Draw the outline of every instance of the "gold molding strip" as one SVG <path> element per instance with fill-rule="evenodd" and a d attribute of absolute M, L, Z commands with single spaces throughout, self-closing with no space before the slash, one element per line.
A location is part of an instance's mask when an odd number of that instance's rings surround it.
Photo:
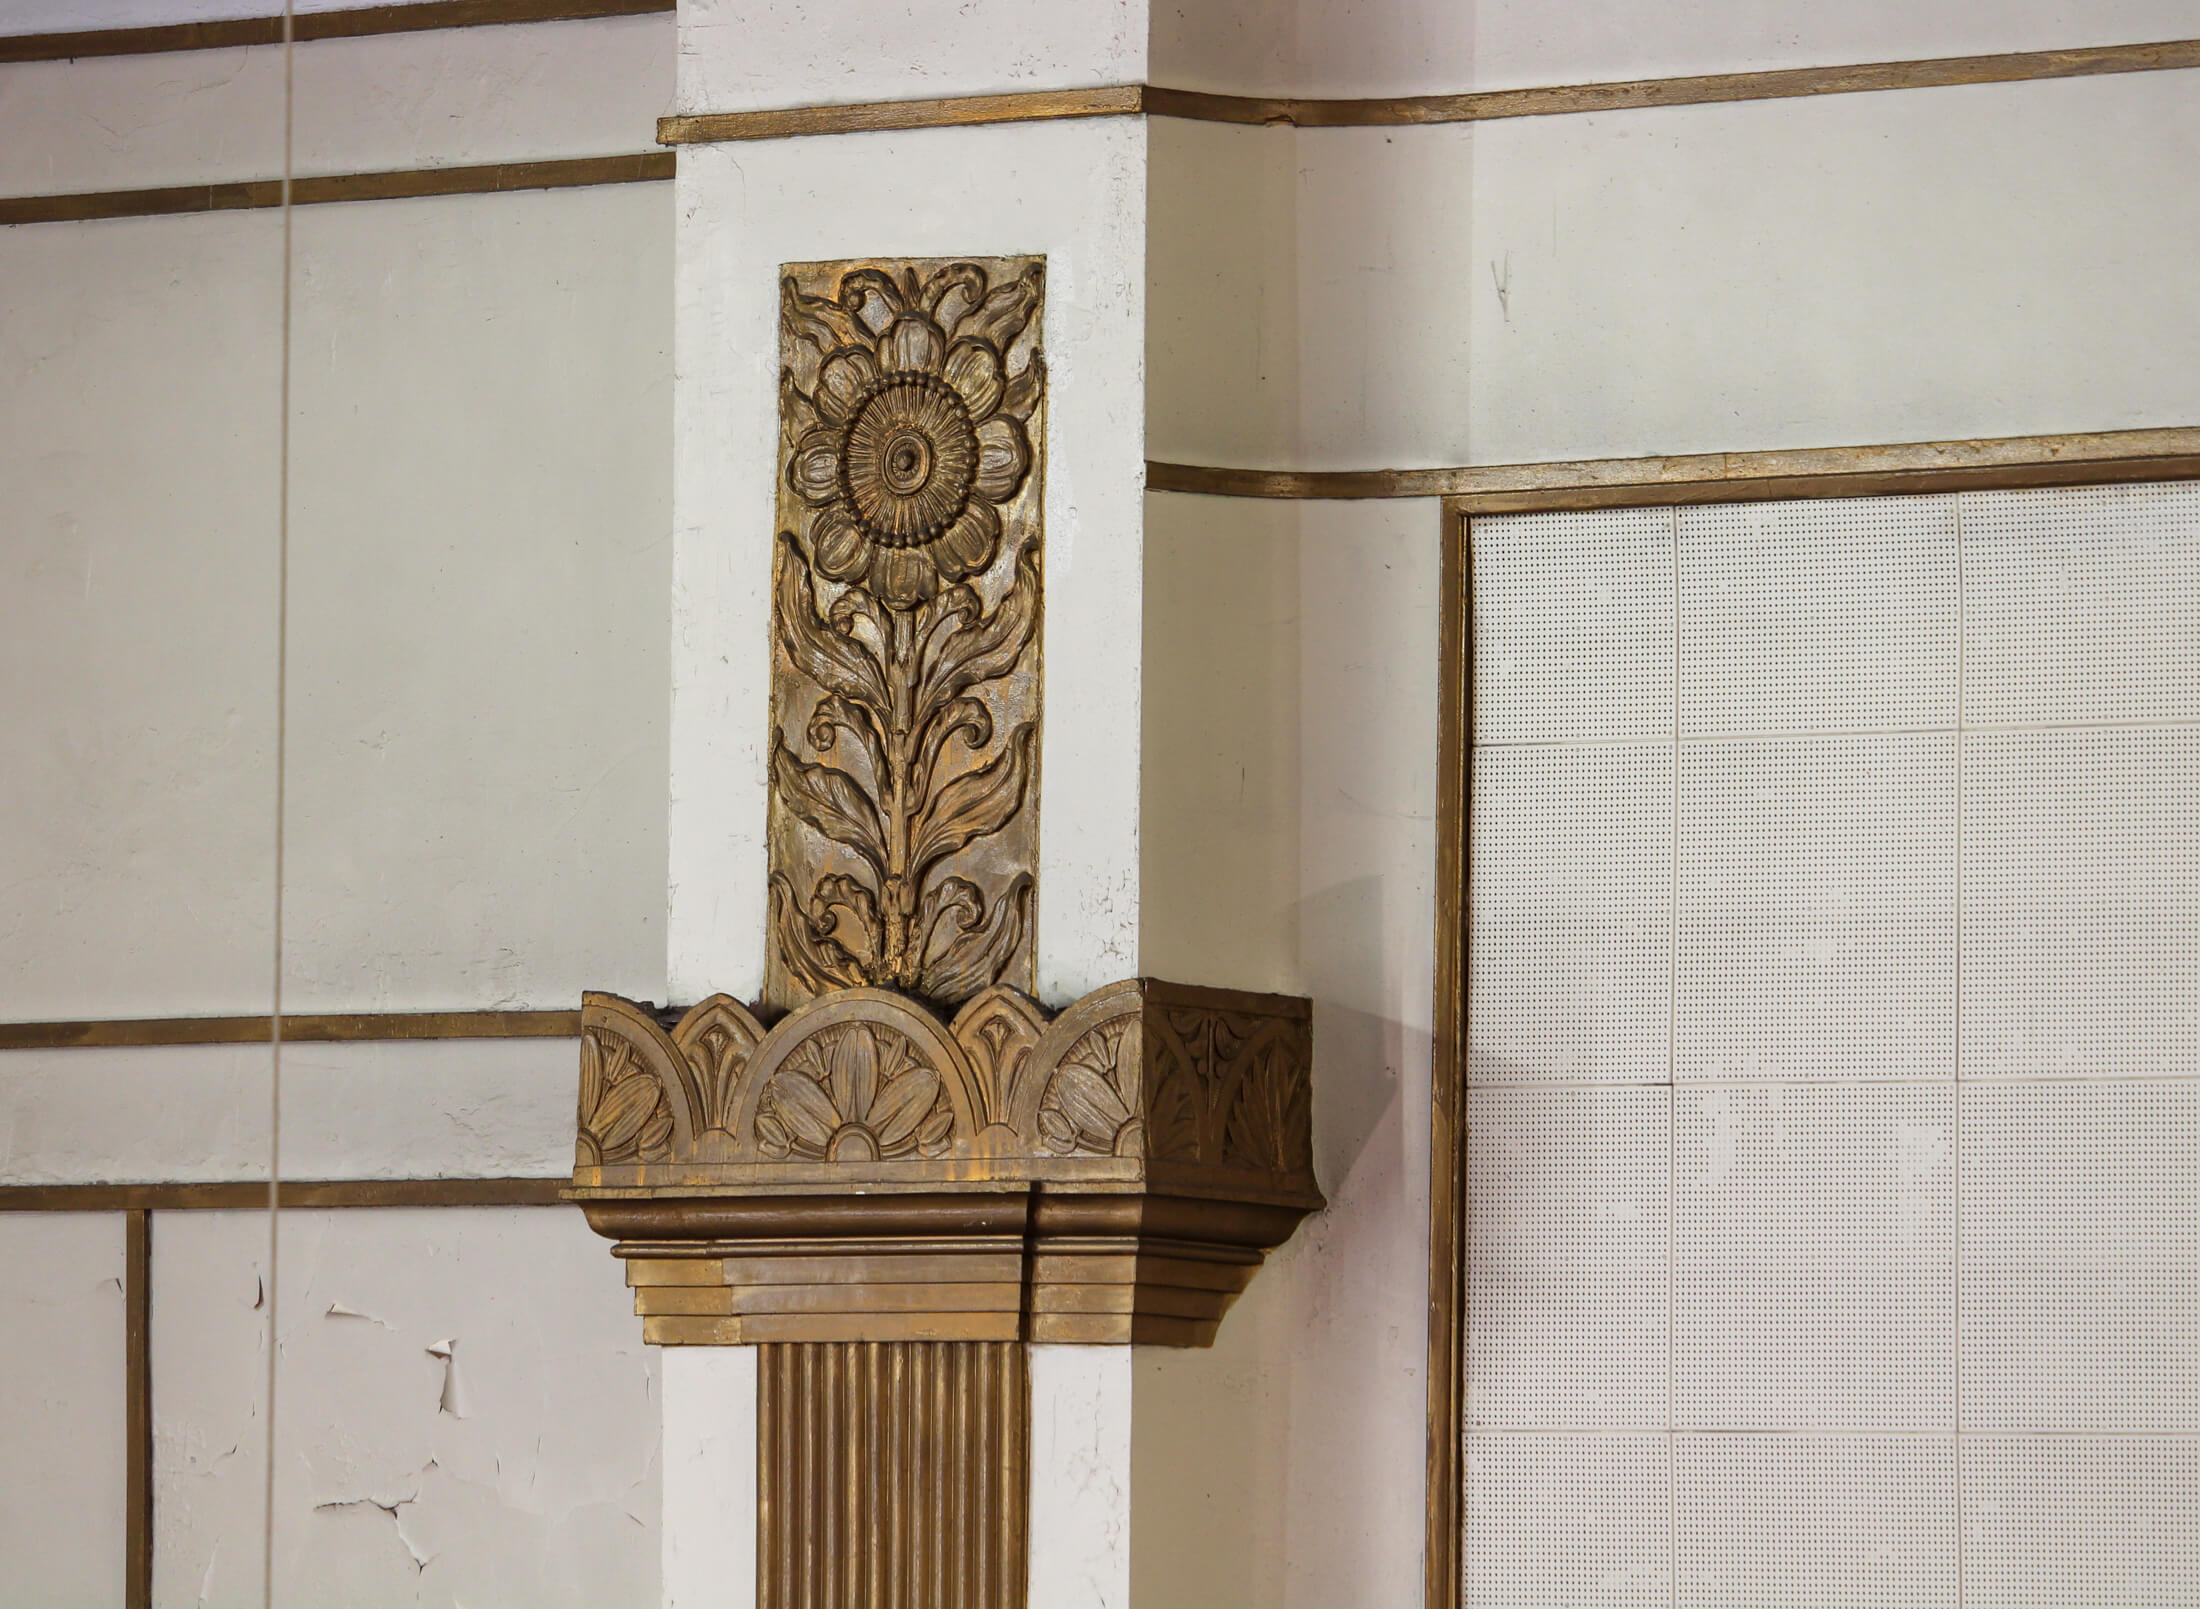
<path fill-rule="evenodd" d="M 1249 470 L 1148 462 L 1147 490 L 1203 495 L 1318 500 L 1443 497 L 1465 512 L 1477 514 L 1868 495 L 2200 477 L 2200 426 L 2110 432 L 1676 456 L 1400 470 L 1344 471 Z"/>
<path fill-rule="evenodd" d="M 1141 85 L 1121 85 L 1087 89 L 1055 90 L 932 99 L 824 105 L 739 112 L 667 116 L 657 122 L 658 143 L 675 145 L 832 134 L 1130 115 L 1147 111 L 1147 100 L 1154 92 Z"/>
<path fill-rule="evenodd" d="M 404 1180 L 282 1181 L 279 1188 L 282 1209 L 421 1207 L 526 1207 L 562 1205 L 566 1180 L 554 1178 L 451 1178 Z M 79 1212 L 266 1209 L 269 1192 L 266 1181 L 229 1181 L 201 1183 L 151 1183 L 0 1185 L 0 1212 Z"/>
<path fill-rule="evenodd" d="M 482 26 L 605 19 L 672 12 L 675 0 L 423 0 L 417 3 L 295 14 L 292 37 L 301 42 Z M 34 62 L 279 44 L 283 37 L 283 20 L 280 15 L 179 24 L 35 34 L 0 37 L 0 64 Z"/>
<path fill-rule="evenodd" d="M 151 1216 L 145 1208 L 135 1208 L 126 1213 L 125 1296 L 125 1609 L 151 1609 L 153 1578 L 154 1423 L 152 1413 L 152 1374 L 150 1350 Z"/>
<path fill-rule="evenodd" d="M 649 152 L 610 156 L 304 177 L 293 180 L 292 201 L 299 206 L 336 203 L 559 189 L 668 180 L 674 176 L 674 153 Z M 252 181 L 133 190 L 0 198 L 0 226 L 278 208 L 282 202 L 280 180 Z"/>
<path fill-rule="evenodd" d="M 1412 126 L 1665 107 L 2200 68 L 2200 38 L 2133 44 L 1434 95 L 1357 99 L 1277 98 L 1221 94 L 1144 84 L 672 116 L 659 120 L 657 140 L 668 145 L 1120 115 L 1147 115 L 1232 124 L 1316 128 Z"/>
<path fill-rule="evenodd" d="M 1472 710 L 1471 557 L 1466 518 L 1447 508 L 1444 517 L 1440 596 L 1438 778 L 1428 1274 L 1425 1589 L 1426 1609 L 1455 1609 L 1462 1601 L 1464 1472 L 1461 1440 L 1465 1422 L 1467 1041 L 1468 971 L 1467 905 L 1471 848 L 1468 824 Z"/>
<path fill-rule="evenodd" d="M 1026 1349 L 1021 1342 L 857 1342 L 765 1343 L 758 1354 L 758 1481 L 756 1601 L 760 1609 L 857 1609 L 888 1604 L 963 1609 L 1023 1609 L 1026 1599 L 1030 1413 Z"/>
<path fill-rule="evenodd" d="M 1422 125 L 1866 92 L 2038 80 L 2200 67 L 2200 40 L 2187 39 L 2136 44 L 1527 88 L 1457 94 L 1347 100 L 1245 97 L 1149 88 L 1144 109 L 1153 114 L 1211 121 L 1315 128 Z"/>
<path fill-rule="evenodd" d="M 339 1042 L 465 1039 L 578 1038 L 581 1032 L 581 1013 L 576 1010 L 496 1010 L 300 1015 L 283 1017 L 284 1042 L 334 1043 Z M 242 1016 L 0 1023 L 0 1050 L 268 1043 L 272 1037 L 270 1017 Z"/>

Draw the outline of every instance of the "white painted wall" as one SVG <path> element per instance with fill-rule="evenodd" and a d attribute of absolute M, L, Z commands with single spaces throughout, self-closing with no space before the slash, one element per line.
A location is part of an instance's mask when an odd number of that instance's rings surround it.
<path fill-rule="evenodd" d="M 664 1609 L 754 1609 L 756 1595 L 757 1353 L 753 1347 L 671 1347 L 657 1353 L 663 1396 L 663 1517 L 661 1551 Z"/>
<path fill-rule="evenodd" d="M 657 1367 L 596 1237 L 571 1209 L 464 1209 L 285 1211 L 279 1267 L 275 1601 L 280 1604 L 536 1604 L 643 1608 L 659 1602 Z M 156 1540 L 155 1604 L 259 1605 L 266 1445 L 265 1215 L 200 1210 L 156 1218 L 153 1297 Z"/>
<path fill-rule="evenodd" d="M 673 25 L 669 13 L 584 22 L 453 29 L 299 43 L 295 50 L 294 173 L 312 175 L 629 153 L 653 148 L 655 118 L 671 110 Z M 281 170 L 283 51 L 266 46 L 0 65 L 0 122 L 38 134 L 0 144 L 0 194 L 47 194 L 279 177 Z"/>
<path fill-rule="evenodd" d="M 663 996 L 670 592 L 671 187 L 641 186 L 304 209 L 296 221 L 285 1003 L 293 1012 L 575 1005 L 584 986 Z M 0 739 L 0 1020 L 260 1013 L 271 987 L 280 221 L 269 213 L 0 229 Z M 659 1568 L 655 1370 L 605 1245 L 569 1210 L 285 1215 L 276 1602 L 656 1604 Z M 670 18 L 469 31 L 300 48 L 300 169 L 366 168 L 644 150 L 671 88 Z M 15 1291 L 0 1314 L 6 1468 L 37 1475 L 0 1488 L 0 1551 L 25 1602 L 121 1602 L 121 1217 L 1 1219 Z M 156 1602 L 258 1605 L 265 1398 L 260 1214 L 155 1216 L 155 1394 L 160 1450 Z M 571 1040 L 287 1046 L 283 1168 L 289 1178 L 560 1177 L 571 1167 Z M 13 1183 L 264 1178 L 268 1159 L 266 1047 L 0 1053 L 0 1179 Z M 0 69 L 0 192 L 127 187 L 272 174 L 272 52 L 229 51 Z M 455 1335 L 463 1419 L 439 1411 L 444 1367 L 427 1349 Z"/>
<path fill-rule="evenodd" d="M 8 1593 L 22 1603 L 86 1604 L 122 1602 L 124 1529 L 124 1220 L 120 1214 L 0 1213 L 0 1266 L 8 1271 L 0 1299 L 0 1468 L 10 1472 L 0 1504 L 0 1558 L 7 1560 Z"/>
<path fill-rule="evenodd" d="M 1469 7 L 1446 0 L 1177 0 L 1152 6 L 1151 71 L 1156 83 L 1234 93 L 1350 97 L 1426 94 L 2064 48 L 2193 37 L 2200 19 L 2192 0 L 1943 0 L 1927 7 L 1879 0 L 1828 8 L 1799 0 L 1686 0 L 1678 5 L 1639 0 L 1581 0 L 1559 8 L 1523 0 L 1477 0 Z"/>

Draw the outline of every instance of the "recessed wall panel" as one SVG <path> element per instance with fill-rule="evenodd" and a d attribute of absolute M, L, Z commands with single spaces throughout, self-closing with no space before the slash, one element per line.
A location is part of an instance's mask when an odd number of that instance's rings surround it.
<path fill-rule="evenodd" d="M 1671 945 L 1673 751 L 1670 746 L 1533 746 L 1477 749 L 1474 759 L 1469 1052 L 1471 1077 L 1479 1083 L 1592 1079 L 1642 1083 L 1666 1081 L 1671 1057 L 1669 990 Z"/>
<path fill-rule="evenodd" d="M 1660 1426 L 1666 1422 L 1669 1336 L 1666 1266 L 1669 1239 L 1670 1101 L 1666 1087 L 1483 1088 L 1473 1090 L 1469 1102 L 1467 1415 L 1470 1426 L 1578 1430 Z"/>

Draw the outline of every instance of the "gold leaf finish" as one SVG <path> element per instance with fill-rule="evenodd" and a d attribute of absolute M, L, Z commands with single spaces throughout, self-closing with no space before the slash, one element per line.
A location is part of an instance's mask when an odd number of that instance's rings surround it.
<path fill-rule="evenodd" d="M 771 1025 L 721 995 L 675 1019 L 610 995 L 586 995 L 575 1198 L 626 1261 L 647 1340 L 660 1345 L 767 1342 L 1046 1340 L 1204 1345 L 1265 1254 L 1322 1202 L 1311 1167 L 1309 1003 L 1298 999 L 1135 980 L 1103 987 L 1053 1016 L 1016 991 L 995 985 L 948 1018 L 886 989 L 847 988 L 808 1002 Z"/>
<path fill-rule="evenodd" d="M 1035 874 L 1045 368 L 1040 348 L 1043 260 L 993 259 L 789 264 L 781 282 L 781 437 L 775 570 L 768 1001 L 783 1008 L 836 988 L 885 987 L 955 1006 L 1000 983 L 1029 987 Z"/>

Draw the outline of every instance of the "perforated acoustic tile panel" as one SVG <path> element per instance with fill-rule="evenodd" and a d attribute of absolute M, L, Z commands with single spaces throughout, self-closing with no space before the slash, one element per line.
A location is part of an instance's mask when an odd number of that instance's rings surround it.
<path fill-rule="evenodd" d="M 1504 517 L 1473 522 L 1475 713 L 1470 914 L 1467 1602 L 1476 1605 L 2200 1605 L 2200 487 L 2191 484 Z"/>

